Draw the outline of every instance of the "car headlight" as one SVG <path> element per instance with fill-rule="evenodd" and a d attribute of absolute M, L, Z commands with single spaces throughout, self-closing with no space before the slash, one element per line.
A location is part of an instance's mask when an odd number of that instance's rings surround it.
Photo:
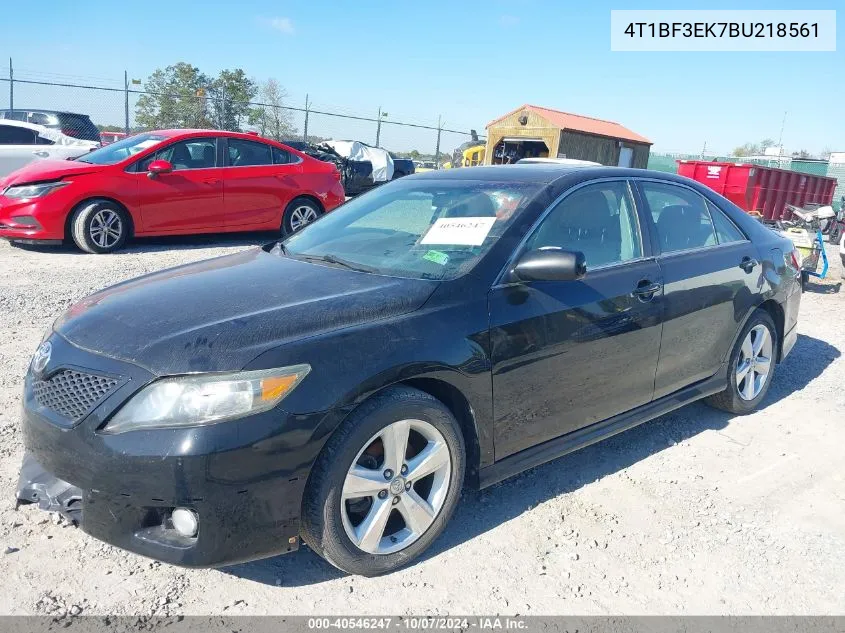
<path fill-rule="evenodd" d="M 70 184 L 68 181 L 53 182 L 25 185 L 16 185 L 10 186 L 3 192 L 3 196 L 14 199 L 25 199 L 42 197 L 60 188 Z"/>
<path fill-rule="evenodd" d="M 224 374 L 200 374 L 160 379 L 147 386 L 129 400 L 106 425 L 101 431 L 107 433 L 121 433 L 134 430 L 208 425 L 266 411 L 274 407 L 302 381 L 310 371 L 310 365 L 301 364 L 280 368 Z"/>

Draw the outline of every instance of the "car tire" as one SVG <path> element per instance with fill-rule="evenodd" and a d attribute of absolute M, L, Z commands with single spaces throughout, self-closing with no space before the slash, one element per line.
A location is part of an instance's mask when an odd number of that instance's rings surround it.
<path fill-rule="evenodd" d="M 70 227 L 71 236 L 77 247 L 86 252 L 94 254 L 101 254 L 113 252 L 121 248 L 127 240 L 130 229 L 130 222 L 127 214 L 120 206 L 110 201 L 93 201 L 81 204 L 73 214 Z"/>
<path fill-rule="evenodd" d="M 283 214 L 282 225 L 282 235 L 289 235 L 299 230 L 314 221 L 322 214 L 322 210 L 318 204 L 309 198 L 302 197 L 292 200 L 287 206 Z"/>
<path fill-rule="evenodd" d="M 463 484 L 465 465 L 465 450 L 463 437 L 455 418 L 442 402 L 417 389 L 396 386 L 386 389 L 362 404 L 347 418 L 323 449 L 312 470 L 304 495 L 301 532 L 303 540 L 317 553 L 337 568 L 352 574 L 375 576 L 391 572 L 418 558 L 443 531 L 457 504 Z M 384 471 L 400 458 L 388 459 L 391 445 L 400 446 L 405 427 L 408 431 L 404 459 L 409 470 L 400 465 L 400 473 Z M 436 462 L 438 469 L 413 481 L 413 472 L 426 473 L 423 464 L 433 468 Z M 368 490 L 373 485 L 372 493 L 361 497 L 349 493 Z"/>
<path fill-rule="evenodd" d="M 733 349 L 729 360 L 728 386 L 725 390 L 706 399 L 707 404 L 719 409 L 732 413 L 742 415 L 753 412 L 766 396 L 775 372 L 779 341 L 776 327 L 770 315 L 762 309 L 756 309 L 741 332 Z M 765 373 L 760 371 L 765 366 L 760 359 L 768 359 Z M 762 336 L 762 340 L 757 339 Z"/>
<path fill-rule="evenodd" d="M 404 171 L 399 171 L 395 172 L 391 180 L 395 180 L 403 177 L 407 175 Z"/>

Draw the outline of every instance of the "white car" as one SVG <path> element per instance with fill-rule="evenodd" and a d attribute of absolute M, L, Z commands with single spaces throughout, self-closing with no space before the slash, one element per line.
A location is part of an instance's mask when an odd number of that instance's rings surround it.
<path fill-rule="evenodd" d="M 0 176 L 1 178 L 35 160 L 44 159 L 66 159 L 79 157 L 100 146 L 97 142 L 78 139 L 64 134 L 60 131 L 43 126 L 14 120 L 0 119 Z"/>

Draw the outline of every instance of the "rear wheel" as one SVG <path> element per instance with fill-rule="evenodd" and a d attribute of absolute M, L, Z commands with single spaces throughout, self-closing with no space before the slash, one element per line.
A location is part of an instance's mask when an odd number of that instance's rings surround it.
<path fill-rule="evenodd" d="M 828 236 L 828 242 L 832 244 L 838 244 L 842 233 L 842 225 L 838 221 L 834 221 L 834 222 L 829 231 Z"/>
<path fill-rule="evenodd" d="M 728 386 L 726 390 L 710 397 L 705 401 L 710 405 L 732 413 L 743 414 L 752 412 L 761 403 L 767 392 L 774 374 L 778 345 L 777 330 L 769 314 L 761 309 L 757 309 L 752 315 L 737 341 L 730 357 L 729 368 Z"/>
<path fill-rule="evenodd" d="M 382 392 L 356 410 L 329 441 L 314 467 L 308 485 L 303 507 L 302 536 L 308 545 L 332 564 L 346 572 L 370 576 L 391 572 L 417 558 L 443 530 L 457 503 L 463 482 L 465 459 L 463 438 L 454 417 L 442 403 L 427 394 L 412 388 L 396 387 Z"/>
<path fill-rule="evenodd" d="M 127 239 L 129 231 L 129 220 L 125 211 L 116 204 L 110 201 L 93 201 L 82 205 L 75 211 L 71 221 L 71 236 L 76 245 L 83 251 L 96 254 L 109 253 L 121 248 Z"/>
<path fill-rule="evenodd" d="M 317 219 L 322 212 L 319 206 L 314 201 L 307 198 L 297 198 L 290 202 L 287 206 L 283 215 L 282 230 L 284 234 L 290 234 L 295 232 Z"/>

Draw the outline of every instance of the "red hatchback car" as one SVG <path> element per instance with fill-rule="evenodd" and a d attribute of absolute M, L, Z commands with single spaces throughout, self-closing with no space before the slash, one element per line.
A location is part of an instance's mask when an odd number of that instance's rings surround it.
<path fill-rule="evenodd" d="M 105 253 L 119 249 L 130 236 L 179 235 L 203 233 L 270 230 L 292 233 L 345 201 L 340 174 L 333 164 L 319 161 L 285 145 L 251 134 L 204 130 L 162 130 L 135 135 L 106 146 L 71 161 L 35 161 L 0 180 L 0 238 L 27 243 L 58 243 L 71 238 L 84 252 Z"/>

